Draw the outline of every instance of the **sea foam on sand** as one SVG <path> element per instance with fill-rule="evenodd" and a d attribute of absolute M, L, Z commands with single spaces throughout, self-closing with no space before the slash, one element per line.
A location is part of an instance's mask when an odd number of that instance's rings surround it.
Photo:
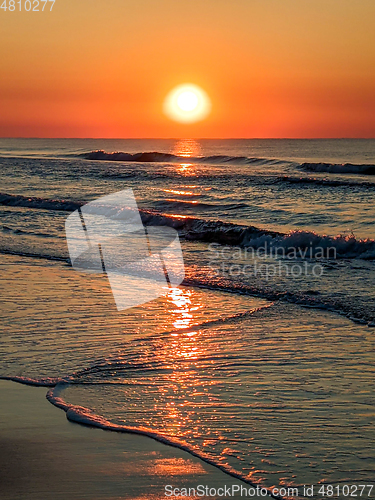
<path fill-rule="evenodd" d="M 29 500 L 88 499 L 146 499 L 155 500 L 165 498 L 165 486 L 169 484 L 179 488 L 192 487 L 202 484 L 217 488 L 239 483 L 217 469 L 178 449 L 169 447 L 143 436 L 106 432 L 71 423 L 65 417 L 65 413 L 52 406 L 45 398 L 46 388 L 25 386 L 14 382 L 0 380 L 0 398 L 2 402 L 0 413 L 0 473 L 1 499 L 6 500 L 24 498 Z"/>

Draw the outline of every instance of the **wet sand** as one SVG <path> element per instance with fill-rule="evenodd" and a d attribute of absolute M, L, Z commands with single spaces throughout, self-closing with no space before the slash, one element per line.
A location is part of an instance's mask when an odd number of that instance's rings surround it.
<path fill-rule="evenodd" d="M 147 437 L 113 433 L 76 424 L 68 421 L 64 412 L 51 405 L 45 398 L 47 388 L 25 386 L 14 382 L 0 380 L 0 478 L 1 498 L 5 500 L 96 499 L 118 500 L 122 499 L 153 500 L 169 498 L 165 495 L 165 486 L 169 484 L 177 488 L 194 487 L 200 484 L 217 488 L 239 483 L 224 473 L 181 450 L 166 446 Z"/>

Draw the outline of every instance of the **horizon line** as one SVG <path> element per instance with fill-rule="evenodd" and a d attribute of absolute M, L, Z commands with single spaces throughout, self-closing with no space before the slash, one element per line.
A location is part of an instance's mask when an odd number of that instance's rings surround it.
<path fill-rule="evenodd" d="M 1 136 L 0 139 L 5 139 L 46 140 L 375 140 L 375 137 L 56 137 L 10 136 Z"/>

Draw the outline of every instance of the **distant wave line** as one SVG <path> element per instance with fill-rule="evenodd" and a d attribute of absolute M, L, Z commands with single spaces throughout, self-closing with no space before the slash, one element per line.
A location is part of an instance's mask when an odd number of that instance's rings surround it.
<path fill-rule="evenodd" d="M 170 162 L 222 164 L 252 164 L 257 165 L 268 164 L 272 165 L 281 164 L 287 164 L 294 165 L 304 170 L 316 172 L 339 173 L 345 174 L 350 173 L 354 174 L 375 175 L 375 164 L 358 164 L 346 163 L 340 164 L 320 162 L 309 162 L 299 163 L 289 160 L 272 159 L 256 157 L 221 155 L 217 155 L 194 157 L 190 157 L 175 155 L 170 153 L 154 152 L 141 152 L 137 153 L 115 152 L 107 152 L 103 150 L 98 150 L 80 154 L 79 156 L 88 160 L 106 161 L 129 162 L 151 163 Z"/>

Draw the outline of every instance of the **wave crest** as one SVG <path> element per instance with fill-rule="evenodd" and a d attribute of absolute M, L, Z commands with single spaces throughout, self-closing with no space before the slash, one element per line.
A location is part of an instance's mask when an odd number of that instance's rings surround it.
<path fill-rule="evenodd" d="M 322 249 L 335 248 L 335 258 L 359 258 L 369 260 L 375 259 L 375 240 L 369 238 L 365 239 L 357 239 L 353 234 L 333 236 L 321 235 L 311 231 L 296 230 L 288 233 L 283 233 L 256 227 L 236 224 L 219 220 L 210 220 L 192 217 L 173 216 L 159 212 L 147 210 L 140 210 L 142 221 L 147 226 L 160 226 L 164 225 L 178 230 L 182 236 L 189 240 L 217 243 L 224 245 L 258 248 L 267 244 L 268 248 L 276 247 L 285 249 L 292 248 L 309 249 L 309 255 L 313 256 Z M 47 210 L 73 211 L 84 205 L 85 202 L 65 200 L 55 200 L 0 193 L 0 205 L 24 207 Z M 122 207 L 112 207 L 107 217 L 121 219 Z"/>
<path fill-rule="evenodd" d="M 347 174 L 347 173 L 358 174 L 375 175 L 375 165 L 371 164 L 353 164 L 349 163 L 343 164 L 334 164 L 317 162 L 307 163 L 298 163 L 288 160 L 272 159 L 256 157 L 218 155 L 195 157 L 178 156 L 170 153 L 154 152 L 141 152 L 137 153 L 115 152 L 107 152 L 103 150 L 97 150 L 81 154 L 80 157 L 90 160 L 105 161 L 130 162 L 150 163 L 171 162 L 178 162 L 201 163 L 215 164 L 262 165 L 267 164 L 271 165 L 280 164 L 290 164 L 307 171 L 332 173 L 336 174 L 340 173 Z"/>
<path fill-rule="evenodd" d="M 304 170 L 316 172 L 322 172 L 338 174 L 354 174 L 371 175 L 375 175 L 375 165 L 367 164 L 353 164 L 349 163 L 343 164 L 317 163 L 302 163 L 300 167 Z"/>

